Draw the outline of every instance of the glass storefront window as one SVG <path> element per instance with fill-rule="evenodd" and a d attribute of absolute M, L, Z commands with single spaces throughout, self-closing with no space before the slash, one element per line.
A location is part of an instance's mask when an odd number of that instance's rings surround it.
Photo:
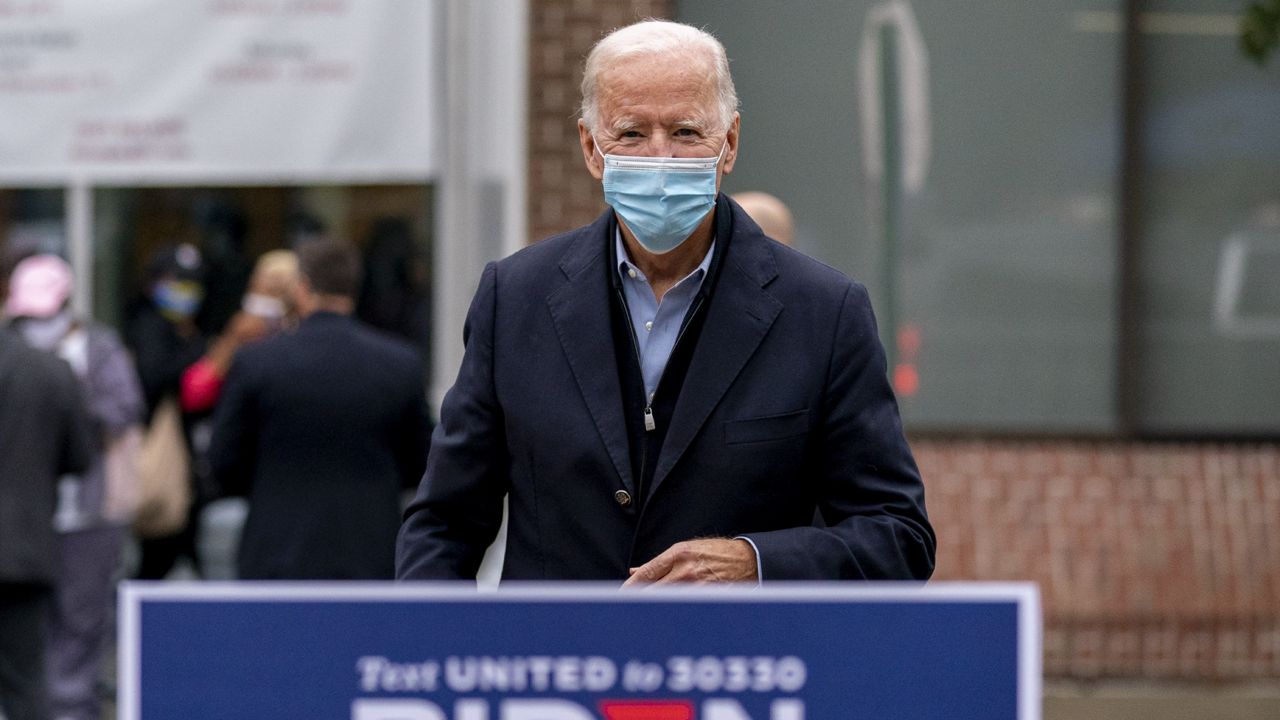
<path fill-rule="evenodd" d="M 905 421 L 912 430 L 1107 433 L 1115 429 L 1117 310 L 1114 304 L 1119 240 L 1115 214 L 1121 144 L 1121 3 L 1111 0 L 1077 0 L 1061 3 L 851 2 L 823 4 L 821 12 L 780 12 L 772 1 L 701 0 L 676 4 L 676 17 L 717 34 L 727 46 L 742 107 L 742 156 L 725 184 L 727 191 L 760 190 L 776 194 L 792 208 L 798 247 L 865 283 L 871 293 Z"/>
<path fill-rule="evenodd" d="M 65 220 L 65 192 L 58 188 L 43 188 L 39 189 L 0 189 L 0 276 L 0 289 L 5 286 L 9 269 L 18 258 L 37 253 L 52 253 L 67 257 L 68 253 Z"/>
<path fill-rule="evenodd" d="M 1280 288 L 1280 101 L 1280 62 L 1261 67 L 1245 57 L 1235 36 L 1216 28 L 1213 20 L 1240 11 L 1243 4 L 1232 0 L 1166 1 L 1146 3 L 1156 17 L 1181 18 L 1183 32 L 1145 32 L 1141 39 L 1143 131 L 1139 198 L 1138 387 L 1138 421 L 1143 429 L 1158 434 L 1201 432 L 1228 435 L 1253 435 L 1280 432 Z"/>
<path fill-rule="evenodd" d="M 361 248 L 367 267 L 356 313 L 371 324 L 411 340 L 429 360 L 432 244 L 431 233 L 432 188 L 426 184 L 395 185 L 334 185 L 312 186 L 101 188 L 94 191 L 94 316 L 119 328 L 125 321 L 130 303 L 142 292 L 148 263 L 159 252 L 178 243 L 191 243 L 202 252 L 206 276 L 206 297 L 198 320 L 205 335 L 215 336 L 239 307 L 254 260 L 268 250 L 293 247 L 311 237 L 326 235 L 349 239 Z"/>
<path fill-rule="evenodd" d="M 255 259 L 269 250 L 292 247 L 310 237 L 326 235 L 349 239 L 360 247 L 365 259 L 365 274 L 356 314 L 368 323 L 411 341 L 431 363 L 432 186 L 423 184 L 390 184 L 382 185 L 321 185 L 311 186 L 100 188 L 93 190 L 91 313 L 96 320 L 123 329 L 131 304 L 142 292 L 148 262 L 162 249 L 186 242 L 201 250 L 206 272 L 206 295 L 199 319 L 200 331 L 214 337 L 238 309 Z M 35 253 L 55 253 L 71 260 L 66 215 L 66 191 L 60 188 L 0 190 L 0 274 L 5 275 L 16 259 Z"/>

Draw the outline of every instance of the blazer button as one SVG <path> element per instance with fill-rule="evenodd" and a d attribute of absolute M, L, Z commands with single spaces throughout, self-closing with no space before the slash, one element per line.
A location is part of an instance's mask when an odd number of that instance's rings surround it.
<path fill-rule="evenodd" d="M 630 505 L 632 501 L 631 495 L 625 490 L 619 490 L 614 493 L 614 499 L 620 506 L 625 507 Z"/>

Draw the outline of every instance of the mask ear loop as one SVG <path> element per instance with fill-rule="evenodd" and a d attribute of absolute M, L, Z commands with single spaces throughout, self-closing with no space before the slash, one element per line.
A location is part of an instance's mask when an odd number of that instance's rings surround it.
<path fill-rule="evenodd" d="M 600 145 L 593 132 L 591 133 L 591 137 L 593 144 L 593 155 L 599 155 L 602 162 L 601 171 L 602 175 L 607 169 L 607 158 L 601 149 Z"/>

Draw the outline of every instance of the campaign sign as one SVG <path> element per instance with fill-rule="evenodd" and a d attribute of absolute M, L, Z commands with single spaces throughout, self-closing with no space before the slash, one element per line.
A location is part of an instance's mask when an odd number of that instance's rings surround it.
<path fill-rule="evenodd" d="M 529 586 L 492 593 L 428 584 L 128 584 L 122 590 L 119 717 L 123 720 L 320 720 L 667 720 L 1038 719 L 1040 714 L 1040 615 L 1034 585 L 856 584 L 625 591 L 597 586 Z"/>

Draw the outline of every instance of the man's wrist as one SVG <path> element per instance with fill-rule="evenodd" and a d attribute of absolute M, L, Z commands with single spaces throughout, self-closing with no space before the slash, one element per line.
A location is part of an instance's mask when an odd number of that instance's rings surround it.
<path fill-rule="evenodd" d="M 759 549 L 753 540 L 746 536 L 737 536 L 733 539 L 745 541 L 751 547 L 754 557 L 756 565 L 756 579 L 758 584 L 763 582 L 762 560 Z"/>

